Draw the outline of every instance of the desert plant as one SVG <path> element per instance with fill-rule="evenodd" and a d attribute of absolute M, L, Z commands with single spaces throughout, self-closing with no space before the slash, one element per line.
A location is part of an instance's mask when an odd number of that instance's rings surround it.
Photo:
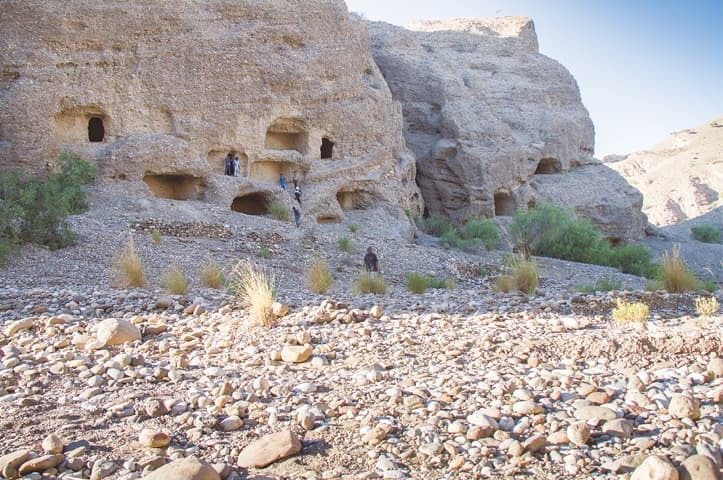
<path fill-rule="evenodd" d="M 450 277 L 446 281 L 446 288 L 451 290 L 456 288 L 456 283 L 455 279 Z"/>
<path fill-rule="evenodd" d="M 116 262 L 116 267 L 118 271 L 119 281 L 122 286 L 127 287 L 144 287 L 146 283 L 145 275 L 142 262 L 135 250 L 134 241 L 132 236 L 129 232 L 129 239 L 127 247 L 124 251 L 118 258 Z"/>
<path fill-rule="evenodd" d="M 610 249 L 608 257 L 608 261 L 603 263 L 617 268 L 622 272 L 650 278 L 658 277 L 660 273 L 660 266 L 656 264 L 650 263 L 652 258 L 650 252 L 644 245 L 635 244 L 633 245 L 626 245 Z M 601 260 L 606 260 L 602 257 Z"/>
<path fill-rule="evenodd" d="M 461 238 L 456 229 L 451 229 L 444 232 L 441 236 L 439 242 L 444 247 L 449 248 L 453 248 L 469 252 L 476 252 L 482 243 L 480 239 L 476 238 Z"/>
<path fill-rule="evenodd" d="M 259 257 L 266 259 L 270 259 L 272 255 L 272 254 L 270 250 L 266 245 L 262 245 L 259 250 L 259 254 L 258 252 Z"/>
<path fill-rule="evenodd" d="M 515 280 L 512 276 L 508 275 L 501 275 L 496 278 L 494 284 L 494 290 L 500 292 L 508 293 L 512 291 L 516 290 L 516 284 Z"/>
<path fill-rule="evenodd" d="M 408 290 L 413 293 L 418 294 L 424 293 L 429 286 L 428 278 L 424 275 L 417 272 L 408 272 L 405 276 L 405 284 Z"/>
<path fill-rule="evenodd" d="M 92 181 L 97 170 L 96 166 L 76 157 L 64 153 L 59 156 L 62 163 L 59 171 L 50 174 L 44 179 L 26 176 L 18 170 L 7 170 L 0 172 L 0 263 L 15 250 L 15 246 L 27 243 L 41 244 L 53 249 L 63 248 L 73 243 L 74 235 L 69 226 L 66 216 L 81 213 L 87 209 L 84 186 Z"/>
<path fill-rule="evenodd" d="M 462 237 L 466 239 L 476 239 L 480 240 L 487 250 L 491 250 L 497 246 L 499 241 L 499 230 L 493 220 L 485 218 L 480 218 L 476 219 L 468 219 L 464 225 L 462 232 Z"/>
<path fill-rule="evenodd" d="M 616 303 L 616 307 L 613 308 L 612 313 L 613 318 L 618 324 L 622 324 L 630 322 L 645 322 L 649 315 L 649 308 L 646 304 L 639 302 L 628 302 L 618 299 Z"/>
<path fill-rule="evenodd" d="M 706 224 L 702 224 L 704 225 L 695 226 L 691 228 L 692 237 L 696 240 L 706 243 L 721 243 L 721 233 L 719 229 L 712 225 Z"/>
<path fill-rule="evenodd" d="M 359 226 L 359 225 L 355 223 L 351 223 L 348 227 L 351 233 L 354 233 L 358 231 L 360 227 Z"/>
<path fill-rule="evenodd" d="M 362 271 L 358 278 L 355 281 L 352 289 L 354 293 L 361 294 L 368 294 L 370 293 L 383 295 L 387 293 L 387 287 L 386 283 L 379 273 L 372 274 L 372 272 Z"/>
<path fill-rule="evenodd" d="M 161 281 L 161 285 L 172 294 L 177 295 L 184 295 L 188 292 L 190 285 L 190 281 L 179 265 L 173 264 L 169 269 L 164 272 Z"/>
<path fill-rule="evenodd" d="M 645 289 L 647 291 L 656 291 L 663 290 L 665 289 L 664 284 L 662 279 L 650 279 L 646 282 Z"/>
<path fill-rule="evenodd" d="M 703 297 L 696 297 L 695 302 L 696 312 L 701 316 L 706 317 L 710 317 L 716 314 L 719 308 L 718 302 L 716 298 L 711 296 L 707 298 Z"/>
<path fill-rule="evenodd" d="M 225 278 L 223 272 L 218 266 L 215 261 L 211 260 L 203 267 L 200 273 L 201 284 L 209 288 L 218 289 L 222 288 L 225 283 Z"/>
<path fill-rule="evenodd" d="M 662 279 L 664 288 L 669 292 L 676 293 L 680 293 L 694 290 L 698 285 L 698 281 L 693 273 L 689 268 L 680 254 L 680 245 L 675 245 L 671 253 L 664 252 L 662 256 L 663 272 L 663 277 Z"/>
<path fill-rule="evenodd" d="M 538 270 L 536 261 L 532 258 L 527 259 L 520 255 L 514 255 L 509 261 L 511 275 L 515 282 L 516 288 L 523 293 L 532 294 L 537 287 L 539 280 Z"/>
<path fill-rule="evenodd" d="M 594 285 L 587 285 L 578 287 L 577 290 L 583 293 L 605 292 L 610 291 L 617 290 L 621 290 L 623 287 L 622 281 L 610 277 L 604 276 L 606 277 L 599 278 Z"/>
<path fill-rule="evenodd" d="M 311 291 L 318 294 L 324 294 L 331 286 L 333 282 L 333 279 L 326 262 L 323 258 L 317 257 L 312 260 L 308 275 L 308 286 Z"/>
<path fill-rule="evenodd" d="M 715 292 L 718 288 L 717 285 L 714 280 L 710 279 L 700 280 L 698 287 L 698 289 L 707 291 L 707 292 L 711 293 Z"/>
<path fill-rule="evenodd" d="M 151 233 L 151 238 L 153 242 L 153 243 L 157 245 L 161 243 L 162 239 L 161 233 L 159 229 L 155 228 L 154 228 Z"/>
<path fill-rule="evenodd" d="M 273 201 L 269 206 L 269 210 L 272 216 L 275 220 L 284 221 L 289 221 L 291 217 L 289 210 L 285 205 L 277 201 Z"/>
<path fill-rule="evenodd" d="M 424 232 L 434 236 L 441 237 L 444 233 L 454 229 L 454 227 L 446 217 L 436 214 L 434 214 L 426 218 L 418 217 L 417 219 L 417 223 Z"/>
<path fill-rule="evenodd" d="M 275 298 L 275 277 L 250 261 L 239 261 L 233 268 L 230 275 L 230 282 L 234 293 L 250 310 L 251 314 L 250 325 L 271 326 L 275 319 L 271 308 Z"/>
<path fill-rule="evenodd" d="M 345 236 L 341 236 L 338 240 L 337 244 L 340 251 L 349 252 L 351 249 L 351 244 L 352 246 L 350 239 Z"/>

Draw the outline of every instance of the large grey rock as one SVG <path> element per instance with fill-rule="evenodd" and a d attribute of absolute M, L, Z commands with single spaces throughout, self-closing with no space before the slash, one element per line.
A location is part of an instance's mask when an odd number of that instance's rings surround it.
<path fill-rule="evenodd" d="M 245 468 L 255 467 L 262 468 L 278 460 L 282 459 L 300 452 L 302 447 L 301 441 L 292 431 L 284 430 L 273 434 L 267 435 L 249 444 L 240 454 L 238 458 L 238 466 Z"/>
<path fill-rule="evenodd" d="M 721 476 L 720 471 L 713 460 L 706 456 L 702 455 L 693 455 L 685 460 L 681 465 L 679 473 L 680 480 L 720 480 Z"/>
<path fill-rule="evenodd" d="M 103 342 L 104 345 L 117 345 L 142 339 L 141 338 L 141 332 L 137 327 L 128 321 L 123 319 L 118 319 L 111 318 L 103 320 L 98 326 L 97 335 L 99 341 Z"/>
<path fill-rule="evenodd" d="M 507 216 L 534 203 L 551 202 L 574 208 L 581 214 L 590 217 L 610 239 L 633 240 L 642 238 L 647 221 L 641 213 L 642 196 L 619 175 L 594 159 L 594 128 L 572 75 L 559 63 L 539 53 L 533 22 L 527 18 L 507 17 L 493 20 L 463 19 L 412 24 L 412 31 L 382 23 L 370 24 L 374 58 L 381 69 L 394 96 L 404 107 L 405 139 L 417 158 L 418 180 L 428 210 L 462 220 L 474 215 Z"/>
<path fill-rule="evenodd" d="M 678 480 L 679 476 L 678 472 L 674 466 L 666 459 L 659 456 L 651 455 L 646 458 L 641 465 L 637 467 L 630 478 L 632 480 Z"/>
<path fill-rule="evenodd" d="M 144 477 L 144 480 L 220 480 L 220 476 L 212 466 L 206 462 L 194 456 L 190 456 L 172 462 L 154 471 L 150 474 Z"/>
<path fill-rule="evenodd" d="M 689 418 L 695 420 L 700 419 L 700 406 L 697 399 L 682 395 L 673 395 L 670 401 L 668 409 L 671 415 L 676 418 Z"/>

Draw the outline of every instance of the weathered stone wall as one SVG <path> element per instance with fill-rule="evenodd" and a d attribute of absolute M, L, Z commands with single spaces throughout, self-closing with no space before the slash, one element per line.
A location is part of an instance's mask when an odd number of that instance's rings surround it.
<path fill-rule="evenodd" d="M 365 23 L 350 18 L 343 0 L 226 0 L 157 2 L 121 0 L 113 2 L 32 0 L 0 3 L 0 65 L 0 166 L 19 166 L 30 172 L 42 172 L 55 161 L 59 152 L 66 149 L 99 163 L 103 178 L 138 181 L 149 175 L 185 175 L 190 178 L 181 181 L 204 187 L 195 197 L 230 206 L 236 197 L 260 192 L 273 198 L 279 196 L 277 171 L 284 171 L 291 185 L 292 170 L 297 170 L 303 181 L 305 214 L 341 219 L 344 213 L 336 197 L 340 191 L 364 191 L 396 210 L 422 208 L 415 182 L 415 162 L 403 141 L 401 107 L 392 101 L 391 94 L 371 56 Z M 242 165 L 240 179 L 223 176 L 223 159 L 228 151 L 238 155 Z M 321 158 L 322 138 L 333 143 L 330 158 Z M 168 185 L 156 191 L 174 190 Z"/>
<path fill-rule="evenodd" d="M 559 63 L 539 53 L 533 23 L 527 18 L 512 17 L 492 20 L 465 19 L 420 22 L 411 26 L 415 31 L 380 23 L 370 23 L 374 57 L 394 95 L 403 104 L 406 141 L 417 158 L 418 180 L 428 212 L 444 214 L 459 221 L 477 215 L 506 216 L 540 201 L 547 201 L 570 207 L 591 218 L 611 239 L 626 241 L 640 239 L 647 221 L 640 211 L 642 196 L 618 175 L 594 159 L 594 128 L 573 76 Z"/>

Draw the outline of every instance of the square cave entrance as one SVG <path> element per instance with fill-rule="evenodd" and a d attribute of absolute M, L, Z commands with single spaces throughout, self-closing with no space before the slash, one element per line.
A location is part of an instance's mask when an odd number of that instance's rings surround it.
<path fill-rule="evenodd" d="M 206 184 L 203 178 L 190 175 L 178 174 L 147 174 L 142 178 L 151 191 L 156 197 L 179 200 L 202 200 L 206 189 Z"/>

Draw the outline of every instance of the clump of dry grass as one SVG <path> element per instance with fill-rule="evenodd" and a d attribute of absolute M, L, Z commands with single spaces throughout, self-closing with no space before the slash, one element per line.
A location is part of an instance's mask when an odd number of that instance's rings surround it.
<path fill-rule="evenodd" d="M 136 252 L 132 235 L 129 232 L 129 241 L 126 248 L 116 261 L 116 267 L 119 285 L 125 287 L 146 287 L 146 280 L 142 262 L 140 258 Z"/>
<path fill-rule="evenodd" d="M 370 293 L 383 295 L 387 293 L 387 285 L 386 283 L 379 273 L 372 274 L 371 272 L 366 271 L 362 271 L 360 275 L 354 283 L 352 289 L 354 293 L 361 294 L 368 294 Z"/>
<path fill-rule="evenodd" d="M 201 284 L 209 288 L 218 289 L 222 288 L 225 282 L 225 278 L 223 273 L 214 260 L 212 260 L 205 264 L 200 273 Z"/>
<path fill-rule="evenodd" d="M 536 261 L 532 258 L 527 258 L 522 255 L 514 255 L 508 259 L 508 273 L 500 276 L 496 278 L 494 287 L 496 291 L 507 292 L 515 290 L 529 294 L 533 294 L 538 285 L 539 277 Z"/>
<path fill-rule="evenodd" d="M 714 297 L 710 297 L 706 298 L 702 297 L 696 297 L 695 302 L 696 312 L 703 317 L 710 317 L 716 314 L 719 308 L 718 300 Z"/>
<path fill-rule="evenodd" d="M 696 289 L 699 282 L 684 260 L 680 255 L 680 246 L 676 244 L 673 248 L 672 253 L 664 252 L 662 256 L 663 270 L 663 286 L 668 292 L 679 293 L 690 291 Z"/>
<path fill-rule="evenodd" d="M 234 267 L 230 276 L 231 284 L 235 295 L 241 299 L 251 312 L 251 317 L 250 325 L 271 326 L 276 321 L 271 308 L 275 298 L 275 277 L 250 261 L 239 261 Z"/>
<path fill-rule="evenodd" d="M 151 233 L 151 238 L 153 242 L 153 243 L 157 245 L 161 243 L 162 239 L 161 233 L 159 229 L 155 228 L 154 228 Z"/>
<path fill-rule="evenodd" d="M 312 260 L 308 275 L 308 286 L 311 291 L 318 294 L 324 294 L 329 289 L 333 282 L 333 279 L 326 262 L 323 258 L 317 257 Z"/>
<path fill-rule="evenodd" d="M 615 321 L 619 324 L 623 324 L 631 322 L 639 322 L 641 323 L 646 321 L 649 315 L 649 308 L 646 304 L 639 302 L 628 302 L 618 299 L 616 303 L 617 306 L 613 309 L 612 314 Z"/>
<path fill-rule="evenodd" d="M 190 281 L 180 266 L 174 263 L 164 274 L 161 280 L 161 285 L 172 294 L 177 295 L 184 295 L 188 292 L 190 285 Z"/>

